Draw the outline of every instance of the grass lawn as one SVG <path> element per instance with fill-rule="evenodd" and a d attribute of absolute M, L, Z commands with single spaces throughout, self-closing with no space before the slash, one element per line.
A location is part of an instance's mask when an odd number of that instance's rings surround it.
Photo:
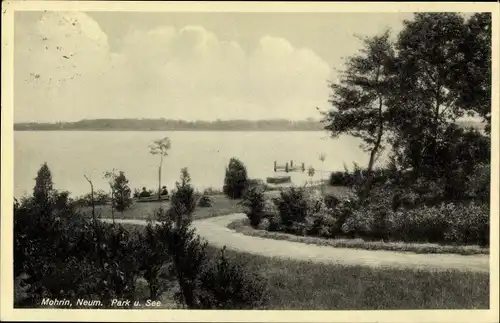
<path fill-rule="evenodd" d="M 443 245 L 432 243 L 417 243 L 395 242 L 373 241 L 366 241 L 362 239 L 354 239 L 340 238 L 330 239 L 308 236 L 301 236 L 279 232 L 270 232 L 264 229 L 255 229 L 250 226 L 248 218 L 247 219 L 237 220 L 229 224 L 228 228 L 240 233 L 247 235 L 278 240 L 283 240 L 323 246 L 328 246 L 340 248 L 352 248 L 370 250 L 383 250 L 422 253 L 450 253 L 466 255 L 481 254 L 489 254 L 489 249 L 474 245 L 467 246 L 453 245 Z"/>
<path fill-rule="evenodd" d="M 333 310 L 410 309 L 489 309 L 489 275 L 484 273 L 467 273 L 455 271 L 438 272 L 406 269 L 387 269 L 319 264 L 245 254 L 228 250 L 226 254 L 232 260 L 244 266 L 245 270 L 258 273 L 267 283 L 268 305 L 263 309 L 312 310 Z M 171 293 L 166 292 L 161 299 L 163 308 L 175 308 Z M 146 299 L 148 295 L 147 286 L 143 280 L 137 294 Z M 218 249 L 209 246 L 209 254 L 218 253 Z M 126 226 L 132 230 L 144 228 L 142 227 Z"/>
<path fill-rule="evenodd" d="M 238 205 L 239 200 L 232 200 L 221 194 L 211 196 L 213 202 L 211 207 L 197 207 L 193 215 L 195 219 L 201 219 L 221 215 L 243 212 L 243 208 Z M 122 213 L 115 211 L 115 218 L 130 219 L 142 219 L 146 220 L 153 214 L 154 210 L 162 207 L 167 209 L 171 203 L 168 201 L 159 201 L 155 202 L 136 202 Z M 110 205 L 100 205 L 96 207 L 96 213 L 103 218 L 112 218 L 111 208 Z M 90 214 L 91 210 L 91 207 L 85 207 L 83 212 Z"/>
<path fill-rule="evenodd" d="M 277 259 L 239 253 L 228 251 L 228 255 L 231 259 L 244 265 L 246 270 L 258 272 L 267 282 L 270 302 L 266 309 L 286 309 L 290 310 L 306 309 L 310 310 L 385 309 L 445 309 L 478 308 L 485 309 L 489 308 L 489 275 L 482 273 L 462 273 L 454 271 L 443 272 L 421 271 L 394 269 L 375 269 L 358 266 L 348 267 Z"/>

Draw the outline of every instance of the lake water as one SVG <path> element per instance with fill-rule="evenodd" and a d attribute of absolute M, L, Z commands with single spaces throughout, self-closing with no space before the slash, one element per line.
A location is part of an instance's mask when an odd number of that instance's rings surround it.
<path fill-rule="evenodd" d="M 225 169 L 231 157 L 239 158 L 246 166 L 249 177 L 265 179 L 265 177 L 274 175 L 273 164 L 276 159 L 279 165 L 291 160 L 298 164 L 304 162 L 306 167 L 306 173 L 288 173 L 295 183 L 303 183 L 307 178 L 307 168 L 311 166 L 318 170 L 312 179 L 317 180 L 322 176 L 327 177 L 326 171 L 343 170 L 345 162 L 351 168 L 353 161 L 365 166 L 370 156 L 359 149 L 360 140 L 346 135 L 335 140 L 328 137 L 326 132 L 222 132 L 130 132 L 68 131 L 36 132 L 14 132 L 14 196 L 18 197 L 24 194 L 31 194 L 36 174 L 42 163 L 47 162 L 52 172 L 54 187 L 59 190 L 69 190 L 73 196 L 89 192 L 89 186 L 83 175 L 90 177 L 94 183 L 95 189 L 109 189 L 102 173 L 114 169 L 123 170 L 129 180 L 129 186 L 133 189 L 145 186 L 152 189 L 157 188 L 159 156 L 150 156 L 148 146 L 153 140 L 167 136 L 171 139 L 172 147 L 163 163 L 162 182 L 171 190 L 179 178 L 181 167 L 188 167 L 194 186 L 201 189 L 209 187 L 222 188 Z M 323 164 L 318 158 L 320 153 L 326 154 L 326 159 Z"/>

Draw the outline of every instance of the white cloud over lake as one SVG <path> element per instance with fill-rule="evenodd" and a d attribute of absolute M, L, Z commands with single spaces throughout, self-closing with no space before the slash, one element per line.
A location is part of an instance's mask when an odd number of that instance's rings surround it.
<path fill-rule="evenodd" d="M 247 119 L 276 118 L 302 119 L 316 115 L 315 106 L 326 107 L 328 98 L 327 81 L 330 77 L 332 68 L 310 48 L 297 48 L 286 39 L 263 34 L 255 47 L 246 50 L 236 41 L 222 41 L 217 35 L 201 26 L 189 25 L 181 28 L 165 25 L 146 30 L 133 28 L 126 32 L 117 45 L 111 48 L 108 37 L 96 21 L 83 12 L 64 13 L 47 12 L 35 24 L 16 24 L 15 63 L 15 121 L 62 121 L 86 118 L 129 118 L 224 119 L 242 118 Z"/>

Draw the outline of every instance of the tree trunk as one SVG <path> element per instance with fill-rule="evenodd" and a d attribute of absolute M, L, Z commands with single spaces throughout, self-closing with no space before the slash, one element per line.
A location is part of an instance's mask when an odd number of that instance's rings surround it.
<path fill-rule="evenodd" d="M 111 197 L 111 206 L 112 222 L 114 226 L 115 224 L 114 207 L 114 194 L 112 186 L 110 184 L 111 188 L 111 193 L 110 191 Z"/>
<path fill-rule="evenodd" d="M 100 229 L 98 228 L 96 216 L 95 211 L 94 190 L 92 181 L 85 175 L 84 176 L 89 183 L 91 188 L 91 197 L 92 211 L 92 215 L 95 233 L 97 241 L 98 242 L 94 245 L 101 268 L 104 268 L 103 260 L 101 256 L 100 255 L 100 240 L 101 242 L 100 235 Z"/>
<path fill-rule="evenodd" d="M 367 197 L 372 187 L 372 174 L 376 156 L 380 148 L 384 128 L 383 125 L 382 112 L 383 102 L 381 97 L 379 97 L 379 130 L 377 136 L 376 141 L 372 150 L 371 149 L 370 157 L 367 170 L 367 176 L 364 189 L 363 188 L 362 197 L 363 199 Z"/>
<path fill-rule="evenodd" d="M 163 156 L 161 156 L 159 168 L 158 175 L 159 186 L 158 187 L 158 200 L 161 200 L 161 176 L 162 166 Z"/>
<path fill-rule="evenodd" d="M 94 226 L 96 223 L 95 208 L 94 193 L 93 184 L 88 178 L 85 174 L 84 176 L 89 183 L 91 188 L 91 197 L 92 213 L 92 217 L 94 222 Z"/>
<path fill-rule="evenodd" d="M 158 191 L 158 200 L 162 199 L 161 198 L 161 167 L 160 165 L 158 172 L 158 178 L 159 182 Z"/>

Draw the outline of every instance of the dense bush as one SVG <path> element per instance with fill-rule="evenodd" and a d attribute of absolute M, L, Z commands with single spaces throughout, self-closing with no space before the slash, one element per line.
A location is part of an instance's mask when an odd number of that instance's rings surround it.
<path fill-rule="evenodd" d="M 230 198 L 234 199 L 238 199 L 242 197 L 245 189 L 247 185 L 248 178 L 246 169 L 242 162 L 235 158 L 231 158 L 228 166 L 226 170 L 224 182 L 223 189 L 224 194 Z"/>
<path fill-rule="evenodd" d="M 342 227 L 347 220 L 353 215 L 355 211 L 359 209 L 360 205 L 358 198 L 353 194 L 342 199 L 338 205 L 332 210 L 332 213 L 335 218 L 335 225 L 332 231 L 334 235 L 342 235 L 343 233 Z"/>
<path fill-rule="evenodd" d="M 63 200 L 57 197 L 57 192 L 53 191 L 46 195 L 45 201 L 40 205 L 41 199 L 25 198 L 14 205 L 14 277 L 25 277 L 22 282 L 29 285 L 26 291 L 26 295 L 15 304 L 16 307 L 38 307 L 44 297 L 55 298 L 93 297 L 100 299 L 107 307 L 112 298 L 123 298 L 134 299 L 134 279 L 138 271 L 135 265 L 133 241 L 126 231 L 121 226 L 114 226 L 92 221 L 76 213 L 70 205 L 62 205 Z"/>
<path fill-rule="evenodd" d="M 351 187 L 356 186 L 362 184 L 367 177 L 367 171 L 362 169 L 355 165 L 355 169 L 352 172 L 347 169 L 343 171 L 335 171 L 330 174 L 329 183 L 332 186 L 346 186 Z M 389 169 L 376 169 L 372 171 L 372 185 L 381 185 L 394 178 L 393 172 Z"/>
<path fill-rule="evenodd" d="M 365 206 L 354 212 L 352 216 L 347 219 L 342 228 L 345 234 L 372 239 L 381 239 L 395 241 L 440 243 L 489 245 L 489 209 L 486 205 L 474 203 L 464 204 L 442 204 L 438 206 L 423 206 L 416 208 L 393 211 L 381 205 L 373 205 Z"/>
<path fill-rule="evenodd" d="M 332 194 L 328 194 L 330 195 L 325 195 L 324 200 L 324 202 L 328 208 L 333 209 L 340 203 L 340 199 L 334 195 Z"/>
<path fill-rule="evenodd" d="M 265 187 L 265 183 L 263 180 L 259 179 L 248 179 L 246 185 L 246 189 L 250 189 L 254 187 L 258 187 L 263 189 Z"/>
<path fill-rule="evenodd" d="M 439 243 L 464 245 L 469 244 L 489 245 L 489 205 L 477 197 L 474 201 L 464 201 L 460 203 L 447 202 L 443 194 L 443 184 L 419 177 L 413 184 L 405 187 L 391 183 L 375 186 L 367 199 L 361 199 L 354 193 L 341 199 L 331 196 L 322 197 L 312 194 L 303 188 L 292 188 L 281 192 L 280 197 L 273 199 L 278 212 L 267 216 L 267 231 L 280 231 L 295 234 L 332 238 L 342 236 L 372 240 Z M 485 166 L 478 166 L 475 173 L 470 178 L 478 184 L 477 189 L 470 188 L 479 195 L 484 194 L 489 180 L 489 168 Z"/>
<path fill-rule="evenodd" d="M 490 180 L 491 168 L 490 164 L 480 164 L 476 165 L 471 175 L 469 175 L 467 183 L 468 190 L 467 192 L 469 196 L 484 203 L 490 203 Z"/>
<path fill-rule="evenodd" d="M 333 186 L 350 186 L 352 181 L 351 175 L 348 173 L 341 171 L 335 171 L 337 172 L 332 172 L 330 175 L 329 184 Z"/>
<path fill-rule="evenodd" d="M 267 230 L 272 231 L 283 231 L 299 235 L 308 235 L 325 237 L 330 238 L 335 237 L 340 230 L 337 228 L 339 223 L 335 213 L 335 209 L 328 205 L 323 197 L 315 190 L 310 191 L 303 188 L 297 188 L 293 187 L 282 191 L 280 197 L 273 199 L 277 210 L 273 212 L 267 211 L 268 225 Z M 342 203 L 337 203 L 337 207 Z"/>
<path fill-rule="evenodd" d="M 136 282 L 138 277 L 143 276 L 149 285 L 151 299 L 157 299 L 165 289 L 177 286 L 176 300 L 186 308 L 251 308 L 262 305 L 264 289 L 260 279 L 246 274 L 243 268 L 232 264 L 222 255 L 210 263 L 206 245 L 190 226 L 190 217 L 182 213 L 191 211 L 193 196 L 189 183 L 187 170 L 183 170 L 182 183 L 178 183 L 175 203 L 169 210 L 159 209 L 154 215 L 161 223 L 148 226 L 144 232 L 127 231 L 123 227 L 94 221 L 75 212 L 75 208 L 68 202 L 68 193 L 54 191 L 47 167 L 41 173 L 32 197 L 26 197 L 14 203 L 14 251 L 15 307 L 39 307 L 43 298 L 73 299 L 77 298 L 100 299 L 107 308 L 113 298 L 127 299 L 133 302 L 136 297 Z"/>
<path fill-rule="evenodd" d="M 247 273 L 244 267 L 238 264 L 230 262 L 226 256 L 224 247 L 219 254 L 206 268 L 200 276 L 200 290 L 198 294 L 199 308 L 216 309 L 250 309 L 258 307 L 265 304 L 266 300 L 266 294 L 265 283 L 262 278 L 254 273 Z"/>
<path fill-rule="evenodd" d="M 245 212 L 250 221 L 250 225 L 255 228 L 258 227 L 262 219 L 265 215 L 265 206 L 266 206 L 264 193 L 262 189 L 254 186 L 246 190 L 245 194 L 240 204 L 246 208 Z"/>
<path fill-rule="evenodd" d="M 313 236 L 323 237 L 328 238 L 333 238 L 338 234 L 336 229 L 337 225 L 337 220 L 333 214 L 332 210 L 325 206 L 323 206 L 313 212 L 308 216 L 307 225 L 307 234 Z"/>
<path fill-rule="evenodd" d="M 198 201 L 198 206 L 203 207 L 211 207 L 213 203 L 213 199 L 210 196 L 210 195 L 205 192 L 203 192 L 200 197 Z"/>
<path fill-rule="evenodd" d="M 293 227 L 300 223 L 304 223 L 308 214 L 309 210 L 308 209 L 310 205 L 308 203 L 306 190 L 302 188 L 293 187 L 281 191 L 279 197 L 274 199 L 274 203 L 275 203 L 279 211 L 280 219 L 280 224 L 288 231 L 295 231 Z"/>

